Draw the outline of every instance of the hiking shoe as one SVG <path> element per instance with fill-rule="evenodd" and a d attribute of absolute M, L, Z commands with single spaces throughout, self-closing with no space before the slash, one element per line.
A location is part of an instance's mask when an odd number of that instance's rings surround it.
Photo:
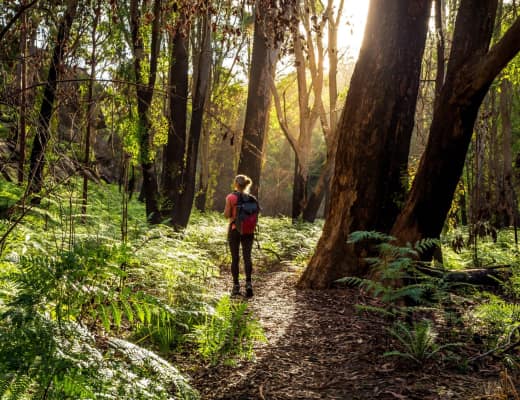
<path fill-rule="evenodd" d="M 247 282 L 246 285 L 246 297 L 251 298 L 249 297 L 253 297 L 253 290 L 251 282 Z"/>
<path fill-rule="evenodd" d="M 236 296 L 240 295 L 240 285 L 238 284 L 234 284 L 231 292 L 231 296 Z"/>

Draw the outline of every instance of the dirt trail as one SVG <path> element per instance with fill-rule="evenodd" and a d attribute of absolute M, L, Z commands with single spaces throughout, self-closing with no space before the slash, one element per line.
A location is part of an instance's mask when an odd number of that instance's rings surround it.
<path fill-rule="evenodd" d="M 463 374 L 430 365 L 420 370 L 395 359 L 381 356 L 389 347 L 389 338 L 381 321 L 372 315 L 356 312 L 355 304 L 362 303 L 366 304 L 371 300 L 362 298 L 358 290 L 334 289 L 323 291 L 303 291 L 295 289 L 297 271 L 290 266 L 280 265 L 277 269 L 257 274 L 255 285 L 255 297 L 249 301 L 251 308 L 264 328 L 268 343 L 257 345 L 255 362 L 243 362 L 236 366 L 200 367 L 188 373 L 192 376 L 192 383 L 200 392 L 203 399 L 413 399 L 504 399 L 490 395 L 496 393 L 499 380 L 499 368 L 490 368 Z M 222 286 L 226 285 L 230 277 L 223 273 Z"/>

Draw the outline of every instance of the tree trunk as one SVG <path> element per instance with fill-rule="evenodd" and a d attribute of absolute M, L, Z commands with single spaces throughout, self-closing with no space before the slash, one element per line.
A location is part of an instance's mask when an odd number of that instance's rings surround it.
<path fill-rule="evenodd" d="M 302 218 L 304 221 L 313 223 L 317 216 L 318 211 L 325 197 L 328 188 L 330 184 L 333 166 L 332 159 L 329 157 L 327 157 L 327 161 L 321 172 L 319 179 L 310 195 L 302 214 Z"/>
<path fill-rule="evenodd" d="M 325 200 L 325 210 L 328 210 L 328 194 L 334 165 L 337 144 L 338 118 L 339 113 L 337 108 L 338 92 L 337 78 L 338 56 L 338 31 L 344 4 L 343 0 L 337 6 L 333 0 L 328 0 L 327 8 L 325 13 L 327 22 L 328 33 L 327 38 L 327 51 L 329 67 L 328 77 L 329 112 L 327 118 L 322 104 L 320 119 L 325 141 L 327 152 L 325 165 L 316 184 L 310 193 L 308 199 L 302 212 L 302 220 L 309 222 L 314 222 L 322 202 Z M 334 10 L 338 11 L 334 17 Z"/>
<path fill-rule="evenodd" d="M 438 99 L 441 90 L 444 83 L 445 71 L 445 40 L 444 35 L 443 20 L 444 0 L 435 0 L 435 27 L 437 39 L 437 69 L 435 85 L 435 99 L 434 104 Z"/>
<path fill-rule="evenodd" d="M 141 15 L 139 9 L 139 0 L 130 0 L 130 12 L 133 56 L 134 56 L 134 70 L 136 82 L 137 107 L 139 122 L 139 130 L 140 156 L 143 178 L 141 192 L 144 196 L 147 220 L 151 223 L 159 223 L 161 219 L 158 198 L 158 188 L 153 153 L 153 137 L 151 131 L 150 111 L 156 79 L 161 35 L 161 0 L 154 0 L 154 18 L 152 22 L 150 50 L 148 82 L 143 82 L 143 63 L 145 51 L 141 30 Z"/>
<path fill-rule="evenodd" d="M 481 126 L 477 126 L 475 130 L 474 151 L 474 184 L 472 191 L 471 205 L 473 218 L 472 224 L 473 228 L 480 221 L 484 219 L 489 221 L 489 216 L 485 215 L 486 210 L 490 210 L 486 200 L 485 175 L 486 138 L 486 132 L 482 122 Z"/>
<path fill-rule="evenodd" d="M 81 213 L 85 216 L 87 212 L 88 194 L 88 172 L 90 168 L 90 151 L 94 110 L 93 93 L 93 89 L 95 77 L 95 73 L 97 62 L 96 49 L 97 51 L 97 27 L 101 13 L 99 2 L 94 12 L 95 14 L 93 23 L 91 39 L 92 39 L 92 47 L 90 61 L 90 79 L 88 83 L 86 125 L 84 148 L 84 168 L 82 198 L 82 206 Z"/>
<path fill-rule="evenodd" d="M 28 55 L 27 42 L 28 21 L 26 13 L 24 12 L 22 21 L 20 45 L 21 60 L 20 71 L 20 111 L 19 124 L 18 141 L 19 153 L 18 176 L 18 184 L 22 186 L 24 179 L 24 171 L 26 154 L 25 150 L 26 144 L 27 126 L 26 122 L 27 114 L 27 96 L 26 92 L 27 84 L 27 61 L 26 59 Z"/>
<path fill-rule="evenodd" d="M 265 27 L 269 22 L 267 17 L 268 13 L 262 0 L 257 0 L 255 8 L 255 20 L 253 45 L 246 111 L 240 156 L 237 170 L 239 174 L 247 174 L 253 182 L 252 194 L 257 195 L 259 189 L 264 145 L 271 101 L 270 84 L 274 78 L 276 62 L 279 54 L 279 48 L 273 44 L 273 38 L 268 36 Z"/>
<path fill-rule="evenodd" d="M 513 92 L 511 81 L 505 78 L 501 81 L 500 104 L 500 112 L 502 123 L 502 135 L 503 171 L 502 175 L 503 179 L 502 187 L 503 195 L 503 206 L 502 225 L 506 227 L 512 226 L 514 222 L 516 206 L 516 197 L 513 182 L 512 159 L 512 123 L 511 116 Z"/>
<path fill-rule="evenodd" d="M 314 255 L 300 280 L 300 287 L 326 288 L 337 278 L 347 275 L 360 275 L 366 273 L 358 266 L 358 256 L 354 248 L 346 243 L 350 232 L 357 230 L 373 230 L 388 231 L 391 223 L 398 211 L 397 199 L 402 196 L 401 175 L 406 170 L 408 153 L 420 76 L 421 61 L 424 50 L 431 0 L 414 1 L 412 6 L 406 2 L 373 0 L 370 6 L 363 44 L 354 72 L 339 126 L 339 137 L 334 174 L 331 187 L 331 202 L 323 232 Z"/>
<path fill-rule="evenodd" d="M 203 127 L 200 150 L 200 163 L 201 161 L 199 176 L 198 186 L 198 190 L 195 199 L 195 206 L 199 211 L 204 212 L 206 211 L 206 205 L 207 195 L 210 173 L 210 168 L 209 164 L 210 160 L 210 133 L 209 129 L 206 125 L 205 127 Z"/>
<path fill-rule="evenodd" d="M 39 114 L 37 126 L 30 158 L 29 180 L 27 190 L 28 194 L 36 194 L 42 189 L 43 183 L 43 171 L 45 163 L 45 152 L 50 136 L 49 128 L 53 110 L 56 94 L 57 84 L 62 73 L 65 51 L 70 34 L 72 24 L 76 15 L 78 0 L 69 0 L 63 17 L 60 23 L 46 82 Z M 39 203 L 40 198 L 34 198 L 33 203 Z"/>
<path fill-rule="evenodd" d="M 199 148 L 200 135 L 201 135 L 205 104 L 209 82 L 211 66 L 211 25 L 209 13 L 203 18 L 202 25 L 201 39 L 198 60 L 198 64 L 196 68 L 196 74 L 193 95 L 191 119 L 185 167 L 183 169 L 182 184 L 180 200 L 177 207 L 173 208 L 172 223 L 176 228 L 185 228 L 188 223 L 192 208 L 195 194 L 195 186 L 197 159 Z"/>
<path fill-rule="evenodd" d="M 187 139 L 187 119 L 188 73 L 189 66 L 188 43 L 187 32 L 176 31 L 173 35 L 173 42 L 171 48 L 169 75 L 169 88 L 170 108 L 169 117 L 168 138 L 163 157 L 162 182 L 162 191 L 163 199 L 162 210 L 163 216 L 171 218 L 175 208 L 179 207 L 180 197 L 180 193 L 182 190 L 182 177 L 184 165 L 184 157 Z"/>
<path fill-rule="evenodd" d="M 520 18 L 516 21 L 504 36 L 491 50 L 487 51 L 492 33 L 497 0 L 480 1 L 478 7 L 472 0 L 462 0 L 457 18 L 451 55 L 447 71 L 446 82 L 442 90 L 439 101 L 435 110 L 428 143 L 406 203 L 391 232 L 403 242 L 413 242 L 426 237 L 439 237 L 452 201 L 455 189 L 462 172 L 466 153 L 472 136 L 474 124 L 479 108 L 488 89 L 494 79 L 520 49 Z"/>

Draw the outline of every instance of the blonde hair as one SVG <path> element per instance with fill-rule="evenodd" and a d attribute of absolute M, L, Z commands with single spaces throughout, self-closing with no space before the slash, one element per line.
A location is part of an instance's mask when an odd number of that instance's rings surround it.
<path fill-rule="evenodd" d="M 251 185 L 252 185 L 252 181 L 248 176 L 241 174 L 240 174 L 235 177 L 234 182 L 237 187 L 241 191 L 248 193 Z"/>

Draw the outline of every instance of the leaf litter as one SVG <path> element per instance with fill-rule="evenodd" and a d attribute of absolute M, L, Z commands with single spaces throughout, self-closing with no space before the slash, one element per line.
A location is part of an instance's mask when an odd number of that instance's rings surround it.
<path fill-rule="evenodd" d="M 201 394 L 201 399 L 216 400 L 236 400 L 259 399 L 263 400 L 322 399 L 360 400 L 373 399 L 411 399 L 432 400 L 436 399 L 495 400 L 520 399 L 515 392 L 518 388 L 518 376 L 506 375 L 496 359 L 485 366 L 460 372 L 456 369 L 433 363 L 420 368 L 398 359 L 382 356 L 392 346 L 392 338 L 384 328 L 389 324 L 383 317 L 356 310 L 356 304 L 378 306 L 377 301 L 366 296 L 357 289 L 341 288 L 322 290 L 299 290 L 295 288 L 300 269 L 286 264 L 281 264 L 267 270 L 262 270 L 256 274 L 254 298 L 248 300 L 250 308 L 264 329 L 268 342 L 256 344 L 254 361 L 241 361 L 233 365 L 211 365 L 192 360 L 175 361 L 192 378 L 191 383 Z M 231 275 L 224 270 L 217 284 L 219 290 L 227 294 Z"/>

